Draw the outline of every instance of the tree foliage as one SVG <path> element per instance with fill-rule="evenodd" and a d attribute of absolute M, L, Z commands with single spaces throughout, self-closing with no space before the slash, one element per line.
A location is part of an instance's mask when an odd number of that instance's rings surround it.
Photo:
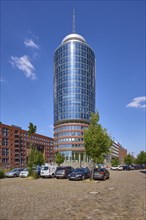
<path fill-rule="evenodd" d="M 133 163 L 134 159 L 132 155 L 128 154 L 124 159 L 125 164 L 127 165 L 131 165 Z"/>
<path fill-rule="evenodd" d="M 33 135 L 35 133 L 36 133 L 37 128 L 34 124 L 33 126 L 33 123 L 30 122 L 28 127 L 29 131 L 28 129 L 28 135 L 29 137 Z"/>
<path fill-rule="evenodd" d="M 35 168 L 37 165 L 41 166 L 44 162 L 44 158 L 42 153 L 35 148 L 32 148 L 31 151 L 30 155 L 28 157 L 28 161 L 29 173 L 31 176 L 33 172 L 32 171 L 34 166 Z"/>
<path fill-rule="evenodd" d="M 63 155 L 60 153 L 56 153 L 55 157 L 55 161 L 58 165 L 59 167 L 60 165 L 61 164 L 65 161 L 63 160 L 65 160 L 64 155 Z"/>
<path fill-rule="evenodd" d="M 99 156 L 96 160 L 96 163 L 99 164 L 103 164 L 104 163 L 104 159 L 105 159 L 104 155 Z"/>
<path fill-rule="evenodd" d="M 35 135 L 37 128 L 35 125 L 32 125 L 34 124 L 30 122 L 28 128 L 28 135 L 29 139 L 34 133 Z M 27 147 L 30 149 L 33 147 L 33 144 L 31 140 L 30 139 Z"/>
<path fill-rule="evenodd" d="M 142 151 L 138 154 L 138 155 L 135 161 L 137 165 L 138 164 L 146 164 L 146 152 Z"/>
<path fill-rule="evenodd" d="M 92 158 L 93 162 L 97 162 L 97 160 L 108 153 L 110 148 L 112 144 L 112 141 L 109 135 L 108 134 L 106 129 L 101 126 L 101 124 L 99 124 L 99 113 L 91 113 L 91 122 L 87 130 L 85 130 L 84 135 L 84 143 L 86 151 L 87 154 Z"/>
<path fill-rule="evenodd" d="M 112 158 L 111 162 L 112 166 L 116 166 L 120 164 L 119 158 Z"/>
<path fill-rule="evenodd" d="M 31 152 L 28 159 L 28 165 L 33 166 L 31 167 L 39 165 L 41 166 L 44 162 L 44 158 L 42 153 L 35 148 L 32 148 Z"/>
<path fill-rule="evenodd" d="M 0 169 L 0 179 L 4 178 L 5 176 L 4 170 Z"/>
<path fill-rule="evenodd" d="M 44 161 L 43 154 L 36 149 L 31 140 L 30 138 L 28 145 L 29 151 L 28 159 L 29 175 L 32 176 L 33 174 L 33 167 L 35 167 L 35 166 L 43 164 Z M 29 138 L 34 134 L 36 133 L 37 127 L 30 122 L 28 128 L 28 136 Z"/>

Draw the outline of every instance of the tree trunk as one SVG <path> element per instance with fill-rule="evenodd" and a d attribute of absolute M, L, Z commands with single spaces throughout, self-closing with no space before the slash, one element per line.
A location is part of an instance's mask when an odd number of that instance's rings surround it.
<path fill-rule="evenodd" d="M 92 162 L 92 166 L 91 175 L 90 179 L 93 180 L 94 170 L 95 166 L 95 162 Z"/>

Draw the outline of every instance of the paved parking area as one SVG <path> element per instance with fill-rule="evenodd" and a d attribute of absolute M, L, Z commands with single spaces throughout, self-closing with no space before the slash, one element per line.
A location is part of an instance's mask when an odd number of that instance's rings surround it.
<path fill-rule="evenodd" d="M 7 178 L 0 180 L 0 220 L 146 220 L 146 170 L 142 170 L 140 171 L 110 171 L 111 175 L 110 179 L 106 181 L 92 181 L 88 180 L 82 181 L 72 181 L 61 179 L 40 179 L 34 180 L 17 178 L 9 179 Z"/>

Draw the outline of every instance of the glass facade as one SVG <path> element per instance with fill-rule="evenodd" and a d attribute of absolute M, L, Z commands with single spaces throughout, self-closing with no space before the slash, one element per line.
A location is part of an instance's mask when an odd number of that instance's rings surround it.
<path fill-rule="evenodd" d="M 94 53 L 90 47 L 86 43 L 83 37 L 79 35 L 75 34 L 71 34 L 66 37 L 63 41 L 61 45 L 56 49 L 54 57 L 54 127 L 54 136 L 56 148 L 61 148 L 64 143 L 66 144 L 66 148 L 70 148 L 69 146 L 73 147 L 75 141 L 77 143 L 78 147 L 83 146 L 83 130 L 88 127 L 81 124 L 89 124 L 91 112 L 95 112 L 95 57 Z M 68 123 L 67 125 L 63 126 L 64 123 Z M 59 124 L 63 125 L 60 127 L 58 127 Z M 74 123 L 74 126 L 69 124 Z"/>
<path fill-rule="evenodd" d="M 90 159 L 86 154 L 86 152 L 71 151 L 62 151 L 61 154 L 63 154 L 65 158 L 65 161 L 70 162 L 80 162 L 84 161 L 89 162 L 90 160 Z"/>

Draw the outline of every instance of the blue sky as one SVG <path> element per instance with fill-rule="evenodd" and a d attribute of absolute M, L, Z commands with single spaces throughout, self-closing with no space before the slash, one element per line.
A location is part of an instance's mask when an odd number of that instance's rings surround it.
<path fill-rule="evenodd" d="M 133 152 L 135 156 L 142 150 L 146 150 L 145 127 L 145 114 L 146 104 L 145 81 L 145 1 L 140 0 L 136 1 L 75 1 L 34 1 L 2 1 L 1 2 L 1 75 L 0 79 L 1 87 L 1 117 L 0 121 L 5 124 L 19 126 L 28 131 L 28 125 L 30 121 L 37 126 L 37 133 L 53 137 L 53 57 L 55 49 L 60 45 L 64 37 L 72 32 L 72 12 L 74 8 L 76 12 L 76 33 L 81 34 L 94 51 L 96 56 L 96 110 L 98 110 L 100 115 L 100 122 L 104 128 L 106 128 L 112 137 L 123 145 L 130 153 Z"/>

